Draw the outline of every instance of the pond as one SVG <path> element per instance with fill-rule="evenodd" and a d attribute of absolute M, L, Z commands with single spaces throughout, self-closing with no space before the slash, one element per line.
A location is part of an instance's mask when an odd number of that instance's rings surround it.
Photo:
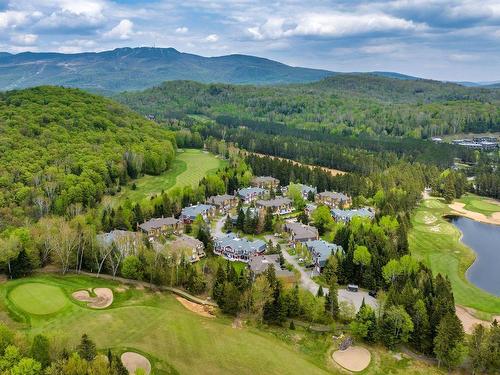
<path fill-rule="evenodd" d="M 468 270 L 466 275 L 468 280 L 478 287 L 495 295 L 500 296 L 500 226 L 478 222 L 471 219 L 459 216 L 452 216 L 448 219 L 463 233 L 462 242 L 474 250 L 476 254 L 476 260 Z"/>

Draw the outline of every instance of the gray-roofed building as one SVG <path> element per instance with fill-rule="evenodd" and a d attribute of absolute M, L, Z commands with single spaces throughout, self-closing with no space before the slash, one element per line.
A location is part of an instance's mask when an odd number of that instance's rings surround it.
<path fill-rule="evenodd" d="M 220 213 L 226 212 L 235 207 L 238 205 L 238 199 L 236 196 L 232 195 L 224 194 L 225 195 L 220 195 L 212 196 L 207 199 L 207 203 L 215 206 Z"/>
<path fill-rule="evenodd" d="M 317 272 L 321 272 L 325 265 L 330 255 L 335 254 L 339 251 L 342 251 L 342 247 L 338 245 L 321 240 L 310 240 L 305 242 L 305 246 L 311 254 L 313 263 L 315 267 Z"/>
<path fill-rule="evenodd" d="M 293 222 L 289 223 L 286 223 L 284 227 L 285 231 L 289 232 L 291 237 L 291 241 L 295 243 L 299 242 L 303 243 L 309 240 L 316 240 L 319 238 L 319 234 L 317 228 L 297 222 Z"/>
<path fill-rule="evenodd" d="M 204 244 L 199 240 L 189 236 L 183 235 L 173 241 L 169 243 L 171 250 L 177 252 L 184 252 L 185 250 L 185 255 L 188 256 L 190 262 L 193 263 L 198 261 L 206 255 L 204 251 Z"/>
<path fill-rule="evenodd" d="M 267 200 L 258 200 L 256 203 L 256 207 L 263 210 L 271 209 L 273 214 L 281 215 L 290 213 L 293 209 L 292 201 L 288 198 L 284 197 L 278 197 L 273 199 Z"/>
<path fill-rule="evenodd" d="M 256 176 L 251 180 L 251 184 L 253 187 L 257 187 L 270 190 L 270 189 L 274 189 L 278 188 L 280 181 L 277 179 L 273 177 L 269 176 Z"/>
<path fill-rule="evenodd" d="M 371 221 L 375 217 L 375 213 L 373 209 L 364 207 L 364 208 L 357 209 L 343 210 L 335 208 L 331 210 L 332 217 L 337 221 L 346 222 L 350 222 L 353 217 L 362 217 L 369 218 Z"/>
<path fill-rule="evenodd" d="M 214 253 L 232 261 L 237 261 L 248 262 L 253 257 L 266 251 L 267 245 L 265 241 L 257 239 L 253 241 L 243 238 L 239 238 L 235 233 L 229 233 L 216 239 L 214 245 Z"/>
<path fill-rule="evenodd" d="M 274 267 L 276 272 L 276 276 L 281 277 L 286 277 L 286 278 L 295 276 L 293 272 L 281 268 L 278 254 L 274 254 L 270 255 L 266 255 L 256 256 L 251 259 L 248 264 L 250 270 L 254 277 L 267 271 L 267 270 L 272 264 Z"/>
<path fill-rule="evenodd" d="M 315 203 L 308 203 L 305 207 L 304 209 L 305 213 L 309 216 L 316 210 L 317 206 Z"/>
<path fill-rule="evenodd" d="M 207 220 L 214 215 L 216 211 L 215 206 L 206 204 L 199 204 L 183 208 L 180 216 L 180 220 L 186 224 L 191 223 L 195 220 L 198 215 L 201 215 L 203 219 Z"/>
<path fill-rule="evenodd" d="M 148 236 L 150 240 L 154 238 L 158 237 L 162 235 L 164 236 L 173 234 L 177 234 L 181 233 L 183 229 L 183 225 L 181 221 L 173 217 L 169 217 L 165 218 L 153 218 L 143 223 L 138 225 L 138 228 Z"/>
<path fill-rule="evenodd" d="M 268 193 L 268 191 L 262 188 L 256 187 L 246 187 L 248 188 L 243 188 L 239 190 L 238 191 L 238 197 L 240 197 L 244 202 L 248 204 L 254 201 L 263 197 Z"/>
<path fill-rule="evenodd" d="M 107 233 L 98 234 L 96 237 L 99 244 L 103 246 L 108 247 L 114 243 L 117 249 L 125 256 L 132 255 L 136 253 L 138 247 L 141 245 L 143 238 L 141 233 L 121 230 L 114 230 Z"/>
<path fill-rule="evenodd" d="M 315 199 L 316 203 L 326 205 L 331 208 L 342 207 L 342 208 L 347 207 L 351 204 L 351 198 L 348 196 L 342 193 L 327 191 L 316 194 Z"/>

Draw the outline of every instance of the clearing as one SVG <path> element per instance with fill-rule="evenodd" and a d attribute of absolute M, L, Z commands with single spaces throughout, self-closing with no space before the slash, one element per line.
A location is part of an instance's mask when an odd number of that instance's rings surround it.
<path fill-rule="evenodd" d="M 477 310 L 482 319 L 490 320 L 491 316 L 500 314 L 500 297 L 495 296 L 475 286 L 466 279 L 465 273 L 475 259 L 475 252 L 460 241 L 461 233 L 456 227 L 445 219 L 443 215 L 451 214 L 452 210 L 438 198 L 430 198 L 423 201 L 417 209 L 412 218 L 412 228 L 409 234 L 410 253 L 415 257 L 431 267 L 435 274 L 440 273 L 448 276 L 452 284 L 456 303 Z M 488 202 L 488 199 L 474 196 L 474 199 Z M 467 196 L 462 199 L 467 199 Z"/>
<path fill-rule="evenodd" d="M 153 176 L 149 175 L 141 177 L 134 181 L 136 188 L 134 191 L 131 186 L 123 187 L 121 192 L 109 198 L 112 205 L 122 204 L 127 199 L 133 202 L 139 202 L 153 195 L 179 187 L 190 186 L 195 186 L 205 175 L 215 172 L 227 162 L 208 152 L 197 149 L 184 149 L 178 151 L 176 158 L 173 162 L 171 168 L 163 174 L 158 176 Z"/>

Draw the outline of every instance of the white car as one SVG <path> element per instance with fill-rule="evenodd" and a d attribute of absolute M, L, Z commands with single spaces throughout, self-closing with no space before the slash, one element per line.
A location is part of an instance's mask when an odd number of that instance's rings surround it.
<path fill-rule="evenodd" d="M 298 261 L 300 262 L 304 262 L 304 259 L 303 258 L 299 258 Z"/>

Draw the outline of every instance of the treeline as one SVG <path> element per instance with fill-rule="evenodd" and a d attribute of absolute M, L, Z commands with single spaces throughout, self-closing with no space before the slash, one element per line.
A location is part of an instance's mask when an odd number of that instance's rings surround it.
<path fill-rule="evenodd" d="M 473 187 L 473 191 L 477 194 L 494 198 L 500 199 L 500 153 L 485 154 L 483 153 L 479 155 L 479 159 L 476 165 L 471 169 L 470 174 L 474 176 Z"/>
<path fill-rule="evenodd" d="M 32 339 L 20 331 L 15 331 L 0 322 L 0 367 L 2 374 L 9 375 L 108 375 L 129 375 L 128 371 L 122 362 L 120 356 L 109 349 L 105 354 L 99 354 L 96 348 L 96 344 L 84 333 L 77 347 L 67 347 L 63 340 L 55 335 L 49 336 L 42 334 L 36 334 Z"/>
<path fill-rule="evenodd" d="M 122 93 L 116 99 L 143 114 L 155 114 L 159 120 L 184 117 L 189 114 L 202 114 L 214 119 L 220 115 L 258 119 L 268 122 L 278 122 L 294 128 L 315 129 L 324 129 L 337 135 L 352 136 L 370 136 L 374 135 L 419 138 L 429 138 L 433 136 L 466 132 L 500 131 L 500 112 L 498 104 L 500 97 L 497 90 L 468 88 L 457 85 L 425 80 L 402 80 L 366 75 L 337 75 L 312 84 L 272 86 L 244 86 L 221 84 L 204 84 L 187 81 L 166 82 L 159 86 L 137 93 Z"/>
<path fill-rule="evenodd" d="M 49 214 L 73 216 L 88 208 L 96 207 L 103 195 L 114 193 L 130 180 L 144 174 L 157 175 L 168 169 L 175 155 L 175 138 L 172 132 L 161 128 L 158 124 L 147 120 L 115 102 L 77 90 L 57 87 L 40 87 L 31 89 L 0 93 L 0 230 L 10 226 L 23 225 L 26 219 L 33 220 Z"/>

